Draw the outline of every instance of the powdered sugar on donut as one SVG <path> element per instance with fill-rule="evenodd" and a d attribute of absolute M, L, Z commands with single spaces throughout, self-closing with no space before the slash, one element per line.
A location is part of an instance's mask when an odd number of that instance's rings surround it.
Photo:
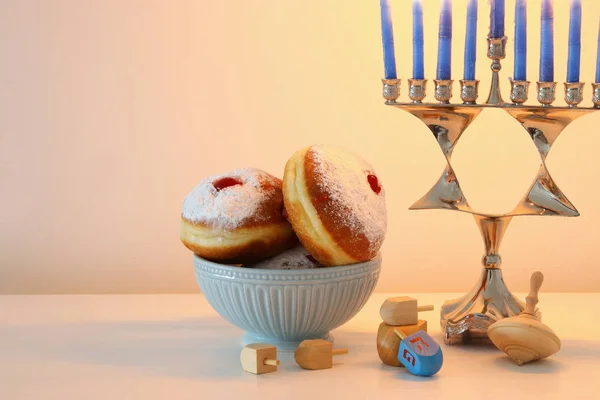
<path fill-rule="evenodd" d="M 259 210 L 267 197 L 282 194 L 274 193 L 276 189 L 281 187 L 281 181 L 267 173 L 261 170 L 253 168 L 244 168 L 234 170 L 222 175 L 213 175 L 202 180 L 184 199 L 182 210 L 182 217 L 193 223 L 201 223 L 219 229 L 230 230 L 238 228 L 248 221 L 260 221 L 268 218 Z M 243 184 L 231 186 L 218 190 L 214 187 L 213 183 L 225 177 L 237 178 Z"/>
<path fill-rule="evenodd" d="M 297 246 L 271 258 L 257 263 L 242 266 L 246 267 L 260 269 L 278 269 L 282 270 L 305 269 L 310 269 L 322 267 L 301 244 Z"/>
<path fill-rule="evenodd" d="M 378 249 L 383 242 L 387 228 L 387 215 L 385 203 L 385 192 L 382 186 L 380 193 L 375 193 L 368 181 L 368 175 L 375 174 L 373 167 L 358 155 L 340 148 L 328 145 L 314 145 L 309 149 L 315 164 L 315 173 L 319 178 L 317 182 L 321 190 L 328 194 L 330 210 L 343 225 L 348 227 L 355 234 L 364 234 L 370 245 L 370 249 Z"/>

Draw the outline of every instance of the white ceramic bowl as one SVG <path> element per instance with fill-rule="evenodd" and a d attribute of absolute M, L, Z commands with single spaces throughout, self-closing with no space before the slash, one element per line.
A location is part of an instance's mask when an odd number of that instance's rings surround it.
<path fill-rule="evenodd" d="M 233 324 L 245 330 L 243 344 L 259 342 L 274 344 L 283 350 L 295 349 L 299 342 L 306 339 L 322 338 L 331 340 L 330 331 L 344 324 L 360 311 L 374 290 L 379 277 L 382 257 L 378 254 L 376 258 L 366 262 L 343 266 L 312 269 L 280 270 L 233 267 L 214 263 L 194 255 L 195 273 L 201 290 L 212 307 L 224 318 Z"/>

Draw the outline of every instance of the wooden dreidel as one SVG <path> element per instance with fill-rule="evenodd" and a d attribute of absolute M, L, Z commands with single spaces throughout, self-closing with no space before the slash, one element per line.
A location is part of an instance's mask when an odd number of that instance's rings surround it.
<path fill-rule="evenodd" d="M 402 339 L 400 345 L 398 355 L 398 359 L 412 374 L 420 376 L 430 376 L 435 374 L 441 369 L 443 362 L 443 355 L 440 347 L 430 335 L 423 331 L 418 332 L 408 336 L 404 334 L 401 330 L 396 328 L 394 332 Z"/>
<path fill-rule="evenodd" d="M 248 372 L 255 374 L 261 374 L 276 371 L 278 366 L 280 365 L 280 362 L 277 358 L 277 350 L 275 346 L 259 343 L 251 344 L 244 347 L 241 352 L 240 359 L 243 369 Z"/>
<path fill-rule="evenodd" d="M 534 272 L 531 277 L 530 291 L 526 299 L 526 306 L 522 313 L 516 316 L 502 319 L 491 325 L 488 329 L 488 335 L 493 344 L 508 355 L 520 366 L 528 362 L 546 358 L 558 352 L 561 346 L 561 342 L 557 335 L 547 326 L 535 318 L 535 307 L 539 301 L 538 293 L 543 281 L 543 274 L 539 272 Z"/>
<path fill-rule="evenodd" d="M 419 320 L 417 324 L 399 327 L 388 325 L 383 321 L 379 326 L 377 334 L 377 350 L 379 357 L 384 364 L 397 367 L 403 367 L 403 365 L 398 359 L 398 353 L 401 340 L 395 332 L 396 328 L 401 330 L 406 336 L 411 335 L 421 330 L 427 332 L 427 321 L 423 320 Z"/>
<path fill-rule="evenodd" d="M 304 340 L 298 347 L 294 355 L 295 360 L 299 366 L 305 369 L 314 370 L 332 368 L 332 362 L 333 356 L 337 355 L 348 354 L 348 348 L 336 349 L 334 350 L 331 343 L 325 340 L 319 339 L 315 339 L 313 340 Z"/>
<path fill-rule="evenodd" d="M 418 306 L 416 299 L 406 296 L 387 298 L 380 308 L 380 315 L 382 319 L 386 324 L 394 326 L 414 325 L 418 323 L 418 313 L 422 311 L 430 311 L 435 308 L 431 305 Z"/>

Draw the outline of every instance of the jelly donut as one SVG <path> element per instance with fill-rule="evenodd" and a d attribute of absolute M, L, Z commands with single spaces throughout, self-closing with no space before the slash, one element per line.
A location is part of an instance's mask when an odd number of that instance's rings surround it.
<path fill-rule="evenodd" d="M 355 154 L 334 146 L 324 145 L 314 145 L 295 153 L 286 165 L 283 182 L 284 202 L 288 218 L 301 242 L 317 261 L 326 266 L 344 265 L 365 261 L 374 257 L 380 248 L 384 239 L 387 227 L 385 192 L 371 165 Z"/>
<path fill-rule="evenodd" d="M 240 264 L 259 261 L 273 256 L 297 244 L 297 238 L 283 212 L 282 181 L 260 169 L 235 169 L 227 174 L 211 176 L 201 181 L 187 196 L 184 201 L 181 215 L 180 238 L 185 246 L 199 256 L 208 260 L 230 264 Z"/>
<path fill-rule="evenodd" d="M 244 267 L 260 269 L 294 270 L 301 269 L 313 269 L 322 267 L 319 262 L 300 244 L 271 258 L 256 263 L 243 265 Z"/>

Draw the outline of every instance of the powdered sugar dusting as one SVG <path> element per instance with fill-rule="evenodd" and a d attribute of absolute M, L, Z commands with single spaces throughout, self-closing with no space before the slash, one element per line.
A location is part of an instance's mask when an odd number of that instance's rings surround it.
<path fill-rule="evenodd" d="M 328 145 L 314 145 L 309 149 L 313 154 L 313 158 L 315 165 L 315 174 L 319 177 L 317 181 L 321 190 L 327 193 L 330 202 L 330 210 L 343 225 L 348 227 L 354 235 L 364 234 L 369 243 L 370 249 L 379 249 L 384 239 L 387 228 L 387 215 L 385 203 L 385 192 L 382 186 L 380 193 L 375 193 L 368 181 L 368 176 L 375 173 L 373 167 L 358 155 L 340 148 Z"/>
<path fill-rule="evenodd" d="M 272 196 L 277 187 L 281 188 L 281 181 L 267 173 L 261 170 L 253 168 L 234 169 L 226 174 L 210 176 L 201 181 L 184 199 L 182 211 L 182 217 L 193 223 L 202 223 L 212 227 L 228 230 L 239 227 L 249 220 L 258 221 L 264 220 L 266 217 L 257 212 L 268 196 Z M 242 184 L 227 187 L 219 191 L 214 187 L 213 183 L 225 177 L 232 177 L 240 180 Z"/>
<path fill-rule="evenodd" d="M 282 270 L 303 269 L 319 268 L 322 267 L 301 244 L 297 246 L 269 259 L 254 264 L 244 265 L 246 267 L 260 269 L 278 269 Z"/>

